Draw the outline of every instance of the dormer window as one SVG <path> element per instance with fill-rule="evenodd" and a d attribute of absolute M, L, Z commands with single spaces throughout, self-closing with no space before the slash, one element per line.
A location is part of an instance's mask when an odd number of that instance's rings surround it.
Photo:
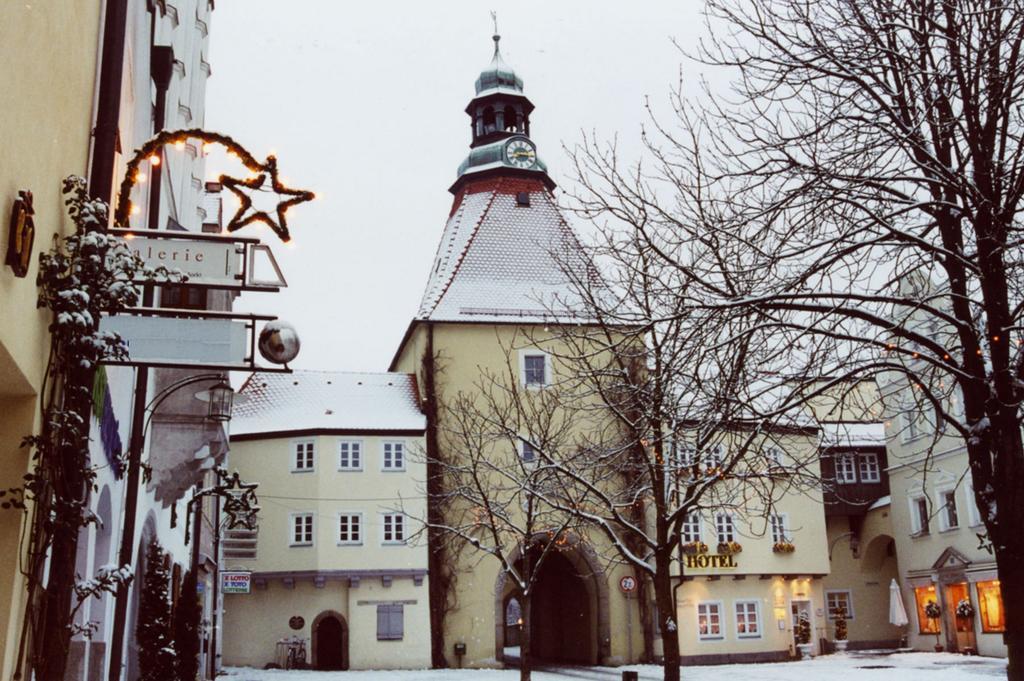
<path fill-rule="evenodd" d="M 530 196 L 528 192 L 517 192 L 516 196 L 516 200 L 517 206 L 524 207 L 530 207 Z"/>

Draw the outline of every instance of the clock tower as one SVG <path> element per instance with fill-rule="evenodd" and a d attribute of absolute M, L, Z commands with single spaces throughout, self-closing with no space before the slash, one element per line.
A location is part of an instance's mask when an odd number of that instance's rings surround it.
<path fill-rule="evenodd" d="M 500 52 L 500 35 L 494 34 L 494 53 L 491 63 L 480 74 L 475 83 L 475 95 L 464 111 L 470 116 L 472 137 L 470 153 L 459 167 L 457 180 L 450 190 L 456 194 L 467 181 L 500 175 L 516 175 L 538 179 L 550 190 L 555 186 L 547 175 L 546 167 L 537 155 L 536 148 L 530 137 L 530 116 L 534 107 L 523 91 L 523 81 L 504 60 Z"/>

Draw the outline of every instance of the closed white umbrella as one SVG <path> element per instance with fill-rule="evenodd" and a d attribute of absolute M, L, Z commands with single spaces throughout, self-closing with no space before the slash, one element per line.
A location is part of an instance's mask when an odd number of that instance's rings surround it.
<path fill-rule="evenodd" d="M 899 586 L 896 580 L 892 578 L 890 586 L 890 600 L 889 619 L 890 623 L 896 626 L 903 626 L 908 625 L 909 621 L 902 598 Z"/>

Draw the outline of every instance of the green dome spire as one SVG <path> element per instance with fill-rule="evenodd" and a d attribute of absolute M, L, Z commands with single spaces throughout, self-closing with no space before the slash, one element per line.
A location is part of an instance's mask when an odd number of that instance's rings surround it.
<path fill-rule="evenodd" d="M 486 69 L 482 71 L 475 83 L 475 90 L 477 95 L 489 90 L 501 89 L 510 90 L 519 93 L 523 93 L 523 80 L 517 76 L 512 68 L 503 60 L 499 46 L 501 36 L 496 33 L 492 37 L 495 43 L 493 57 L 491 62 Z"/>

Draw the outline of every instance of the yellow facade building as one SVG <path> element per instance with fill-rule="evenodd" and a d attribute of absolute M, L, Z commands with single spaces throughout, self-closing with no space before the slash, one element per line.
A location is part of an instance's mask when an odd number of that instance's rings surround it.
<path fill-rule="evenodd" d="M 248 575 L 249 592 L 224 594 L 224 664 L 260 667 L 285 664 L 279 655 L 278 641 L 296 637 L 306 644 L 306 660 L 315 669 L 421 668 L 429 665 L 429 613 L 426 547 L 418 529 L 425 516 L 423 446 L 424 421 L 411 375 L 395 373 L 296 372 L 291 374 L 255 374 L 243 385 L 232 426 L 230 464 L 246 480 L 259 484 L 260 513 L 258 531 L 230 530 L 224 540 L 223 572 Z"/>

